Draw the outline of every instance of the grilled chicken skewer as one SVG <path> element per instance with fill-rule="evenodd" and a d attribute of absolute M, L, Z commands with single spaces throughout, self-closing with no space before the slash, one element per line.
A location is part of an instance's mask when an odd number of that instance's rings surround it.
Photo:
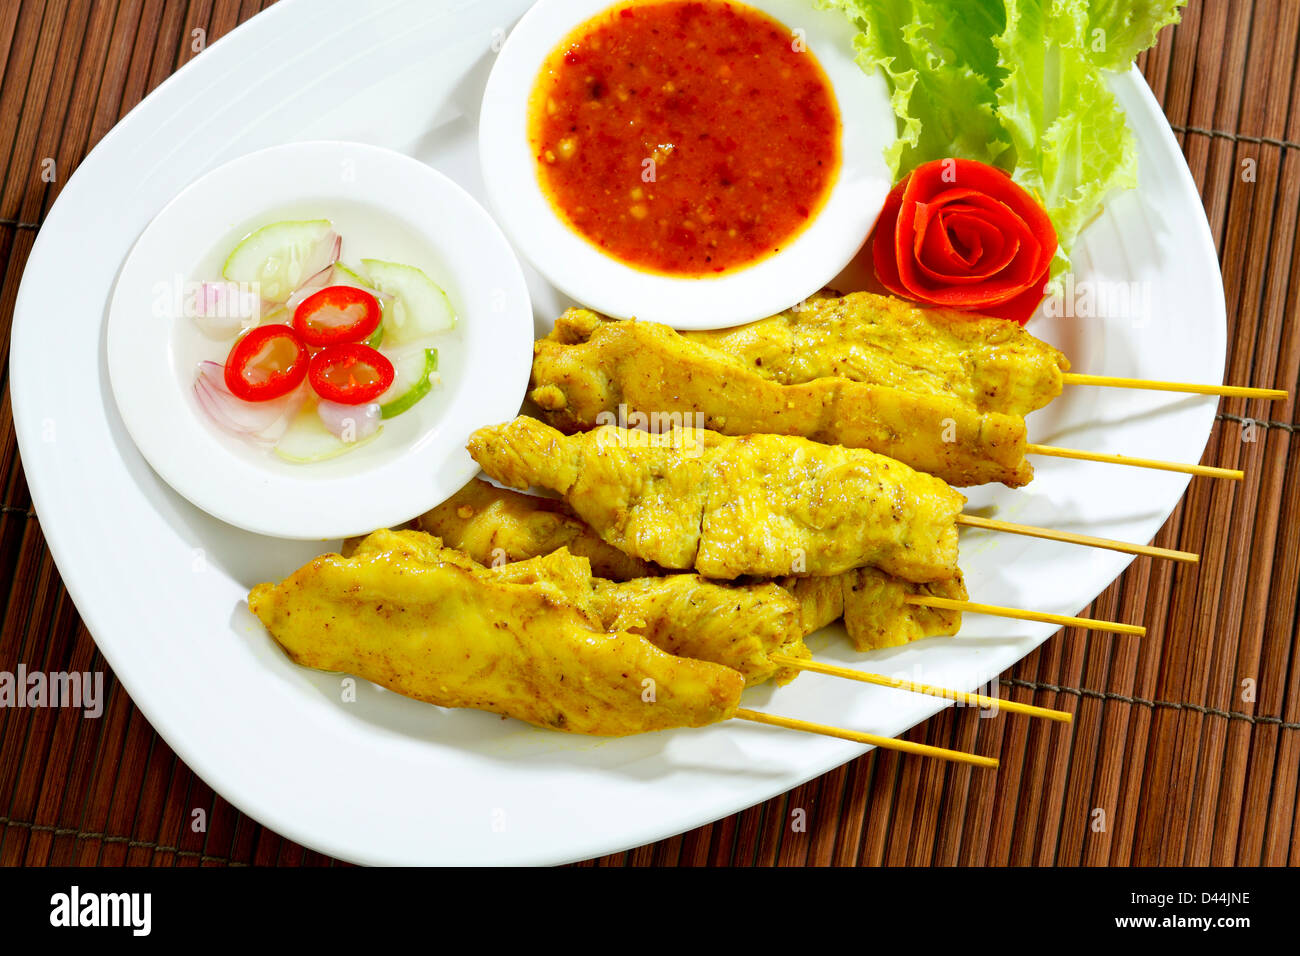
<path fill-rule="evenodd" d="M 618 593 L 617 581 L 636 586 L 622 592 L 636 604 L 666 572 L 654 564 L 632 559 L 599 538 L 589 526 L 569 513 L 563 502 L 503 489 L 475 478 L 450 499 L 414 521 L 416 526 L 483 564 L 494 565 L 547 555 L 562 547 L 589 558 L 594 573 L 614 593 Z M 776 579 L 793 600 L 804 637 L 842 617 L 849 636 L 858 652 L 897 646 L 926 637 L 955 635 L 961 626 L 961 611 L 950 607 L 938 609 L 907 603 L 916 598 L 965 602 L 967 595 L 961 576 L 921 585 L 905 582 L 868 567 L 826 577 Z M 732 597 L 743 589 L 718 587 L 713 592 L 693 591 L 692 601 L 718 597 L 720 617 L 729 606 L 739 612 L 744 605 Z M 731 628 L 766 629 L 772 622 L 751 613 L 726 617 Z M 716 659 L 706 654 L 691 654 L 655 640 L 657 645 L 671 652 Z M 741 669 L 752 684 L 755 671 L 727 660 L 722 662 Z M 670 575 L 667 579 L 699 580 L 694 575 Z"/>
<path fill-rule="evenodd" d="M 867 450 L 824 445 L 794 436 L 754 435 L 735 438 L 700 429 L 678 428 L 659 434 L 610 426 L 568 437 L 536 420 L 522 417 L 506 424 L 479 429 L 470 437 L 469 452 L 492 479 L 521 490 L 535 485 L 561 493 L 574 512 L 606 541 L 629 555 L 673 570 L 695 570 L 710 578 L 828 576 L 867 566 L 914 583 L 951 579 L 957 575 L 957 525 L 1193 563 L 1199 560 L 1196 554 L 962 514 L 965 499 L 939 479 Z"/>
<path fill-rule="evenodd" d="M 999 413 L 1022 418 L 1059 397 L 1070 364 L 1064 354 L 1012 322 L 953 310 L 924 308 L 896 297 L 860 292 L 838 297 L 828 294 L 815 295 L 794 309 L 738 327 L 709 331 L 681 333 L 682 337 L 738 360 L 758 375 L 784 385 L 797 385 L 831 377 L 896 388 L 914 393 L 955 398 L 980 413 Z"/>
<path fill-rule="evenodd" d="M 858 652 L 903 645 L 930 636 L 950 636 L 959 632 L 963 613 L 975 613 L 1143 636 L 1146 630 L 1141 626 L 969 602 L 962 576 L 944 581 L 918 584 L 902 581 L 874 569 L 866 568 L 827 577 L 782 578 L 776 581 L 799 602 L 804 636 L 842 617 L 847 633 Z M 627 563 L 634 561 L 603 541 L 559 500 L 524 494 L 474 479 L 447 501 L 416 519 L 415 525 L 484 564 L 497 564 L 546 555 L 561 547 L 581 547 L 599 577 L 617 581 L 668 574 L 653 564 L 637 561 L 629 572 Z"/>
<path fill-rule="evenodd" d="M 635 633 L 607 630 L 589 601 L 590 564 L 564 551 L 496 569 L 484 568 L 424 533 L 379 531 L 361 541 L 350 558 L 331 553 L 317 558 L 280 584 L 259 584 L 249 595 L 250 607 L 295 662 L 313 668 L 351 673 L 407 696 L 442 706 L 475 708 L 518 718 L 541 727 L 583 734 L 618 736 L 677 727 L 697 727 L 731 718 L 779 725 L 887 748 L 996 768 L 995 759 L 760 713 L 737 706 L 745 678 L 726 665 L 670 655 Z"/>
<path fill-rule="evenodd" d="M 1066 386 L 1099 386 L 1285 401 L 1290 393 L 1280 389 L 1159 381 L 1073 373 L 1064 354 L 1014 323 L 972 313 L 920 306 L 897 297 L 863 292 L 840 296 L 826 291 L 779 315 L 729 329 L 683 333 L 684 337 L 733 356 L 771 379 L 790 385 L 832 376 L 933 394 L 954 395 L 979 410 L 1023 416 L 1052 402 Z"/>
<path fill-rule="evenodd" d="M 1017 488 L 1034 476 L 1026 455 L 1075 459 L 1240 480 L 1242 471 L 1028 443 L 1024 415 L 1053 401 L 1066 383 L 1087 378 L 1068 374 L 1069 363 L 1059 351 L 1010 322 L 962 313 L 922 309 L 892 297 L 856 293 L 842 297 L 817 296 L 795 309 L 736 328 L 682 333 L 651 323 L 608 321 L 587 310 L 571 309 L 560 318 L 550 336 L 536 343 L 530 396 L 561 431 L 585 430 L 615 418 L 651 413 L 698 417 L 695 424 L 732 435 L 765 432 L 800 435 L 824 442 L 874 450 L 961 487 L 995 481 Z M 1177 383 L 1146 383 L 1152 387 L 1179 387 Z"/>
<path fill-rule="evenodd" d="M 522 417 L 504 425 L 480 429 L 470 437 L 469 452 L 492 478 L 519 490 L 537 485 L 560 493 L 576 513 L 608 543 L 632 556 L 671 570 L 695 570 L 710 578 L 732 579 L 739 576 L 832 575 L 869 565 L 914 583 L 950 579 L 957 575 L 957 518 L 966 499 L 940 480 L 870 451 L 823 445 L 798 437 L 759 435 L 733 438 L 698 429 L 675 429 L 662 435 L 608 426 L 568 437 L 536 420 Z"/>
<path fill-rule="evenodd" d="M 880 602 L 878 591 L 849 592 L 852 574 L 840 579 L 801 579 L 791 591 L 772 582 L 716 583 L 691 574 L 674 574 L 615 582 L 593 576 L 589 563 L 564 549 L 490 568 L 478 568 L 472 556 L 451 551 L 451 542 L 428 532 L 380 530 L 345 548 L 348 557 L 395 553 L 423 560 L 458 562 L 497 582 L 529 585 L 542 580 L 563 590 L 567 598 L 605 631 L 635 633 L 669 654 L 723 664 L 741 673 L 748 687 L 773 679 L 779 684 L 789 683 L 797 672 L 774 663 L 773 657 L 793 661 L 812 657 L 802 638 L 845 614 L 846 596 L 850 614 L 859 613 L 863 619 L 882 620 L 894 613 L 906 619 L 892 630 L 910 627 L 917 632 L 912 638 L 955 633 L 960 624 L 960 614 L 952 611 L 915 614 L 900 599 Z M 800 593 L 798 583 L 833 585 Z M 859 644 L 860 651 L 887 645 Z M 863 630 L 859 633 L 882 634 L 883 630 Z M 901 595 L 903 582 L 894 582 Z"/>
<path fill-rule="evenodd" d="M 562 548 L 483 570 L 497 581 L 527 584 L 543 579 L 563 589 L 566 596 L 603 629 L 638 634 L 669 654 L 722 664 L 740 672 L 749 686 L 771 680 L 784 685 L 798 674 L 773 662 L 774 655 L 793 660 L 812 656 L 802 639 L 809 631 L 802 625 L 800 601 L 772 582 L 749 582 L 734 585 L 709 581 L 691 573 L 613 581 L 595 575 L 588 560 Z M 432 554 L 453 549 L 478 564 L 477 558 L 448 539 L 422 530 L 394 531 L 383 530 L 344 545 L 344 555 L 393 550 Z"/>
<path fill-rule="evenodd" d="M 837 377 L 787 384 L 765 377 L 735 357 L 686 338 L 664 325 L 631 321 L 607 321 L 589 311 L 573 309 L 561 316 L 549 337 L 536 342 L 530 396 L 551 423 L 564 432 L 585 431 L 625 415 L 651 413 L 675 416 L 682 424 L 694 424 L 729 435 L 769 434 L 796 435 L 828 444 L 875 451 L 958 486 L 1000 482 L 1016 488 L 1032 480 L 1033 468 L 1025 459 L 1027 435 L 1023 418 L 998 412 L 981 412 L 951 395 L 923 394 Z"/>
<path fill-rule="evenodd" d="M 723 665 L 670 655 L 635 633 L 606 631 L 600 622 L 571 600 L 566 589 L 555 582 L 584 568 L 580 559 L 536 559 L 537 577 L 524 583 L 520 565 L 509 576 L 482 567 L 431 539 L 373 541 L 349 558 L 329 554 L 316 558 L 279 585 L 261 584 L 250 593 L 249 606 L 295 662 L 313 668 L 351 673 L 418 700 L 447 707 L 468 707 L 508 715 L 539 726 L 576 733 L 618 736 L 675 727 L 707 725 L 733 716 L 745 681 L 737 671 Z M 653 703 L 643 700 L 647 680 L 654 683 Z"/>
<path fill-rule="evenodd" d="M 800 618 L 800 605 L 782 589 L 764 581 L 740 585 L 721 585 L 686 574 L 612 582 L 592 577 L 586 561 L 561 550 L 544 559 L 530 559 L 492 569 L 498 579 L 527 585 L 542 580 L 558 586 L 587 614 L 609 631 L 625 630 L 643 635 L 663 651 L 733 667 L 741 673 L 749 687 L 775 677 L 776 683 L 787 683 L 804 670 L 961 701 L 969 705 L 999 707 L 1009 711 L 1067 722 L 1073 717 L 1068 713 L 814 662 L 800 635 L 811 629 Z M 442 541 L 421 531 L 378 531 L 356 542 L 352 552 L 362 554 L 397 550 L 420 555 L 437 555 Z"/>
<path fill-rule="evenodd" d="M 1065 354 L 1009 321 L 939 308 L 924 308 L 896 297 L 860 292 L 843 296 L 821 293 L 788 311 L 734 328 L 680 333 L 683 338 L 735 359 L 759 376 L 787 386 L 810 383 L 823 378 L 840 378 L 932 396 L 953 396 L 981 414 L 997 413 L 1021 417 L 1047 405 L 1061 394 L 1064 385 L 1105 385 L 1138 389 L 1275 399 L 1288 397 L 1286 391 L 1071 374 Z M 1179 463 L 1028 443 L 1022 454 L 1109 463 L 1237 480 L 1245 476 L 1241 470 Z"/>
<path fill-rule="evenodd" d="M 744 676 L 747 688 L 773 678 L 780 685 L 807 671 L 959 701 L 969 706 L 992 707 L 1066 723 L 1073 721 L 1070 713 L 943 688 L 813 661 L 801 637 L 833 619 L 825 616 L 835 599 L 799 603 L 780 587 L 763 582 L 740 585 L 719 585 L 691 575 L 679 574 L 616 583 L 593 578 L 590 594 L 580 588 L 575 601 L 592 611 L 608 630 L 626 630 L 641 634 L 666 652 L 732 666 Z M 359 552 L 395 547 L 393 542 L 414 541 L 419 532 L 380 532 L 363 539 L 356 547 Z M 900 601 L 888 609 L 863 594 L 863 607 L 872 607 L 878 620 L 900 615 L 915 627 L 919 622 Z M 540 563 L 535 558 L 498 568 L 503 578 L 533 581 Z M 960 624 L 960 615 L 950 615 L 957 623 L 930 633 L 954 634 Z M 561 561 L 568 552 L 554 552 L 550 561 Z M 501 490 L 502 497 L 529 497 Z M 801 619 L 806 610 L 823 617 Z M 491 516 L 474 524 L 495 524 Z M 435 535 L 423 540 L 436 543 Z M 803 579 L 828 582 L 833 579 Z"/>
<path fill-rule="evenodd" d="M 798 660 L 812 656 L 803 641 L 799 602 L 777 585 L 765 582 L 734 586 L 708 581 L 696 575 L 684 574 L 614 582 L 595 576 L 587 560 L 562 549 L 528 560 L 483 569 L 496 581 L 527 584 L 542 580 L 562 589 L 566 596 L 605 631 L 634 633 L 671 655 L 722 664 L 740 672 L 749 686 L 772 678 L 779 684 L 789 683 L 797 673 L 772 663 L 772 654 Z M 353 554 L 395 550 L 446 556 L 446 541 L 422 531 L 383 531 L 375 532 L 358 542 Z"/>
<path fill-rule="evenodd" d="M 907 590 L 920 590 L 930 585 L 907 585 L 870 569 L 833 578 L 799 579 L 791 583 L 844 584 L 842 596 L 822 587 L 800 598 L 766 581 L 724 586 L 692 575 L 678 574 L 613 582 L 592 577 L 590 594 L 579 587 L 575 600 L 595 614 L 607 630 L 625 630 L 640 634 L 668 653 L 724 664 L 741 672 L 748 688 L 771 678 L 784 685 L 804 670 L 959 701 L 969 706 L 992 707 L 1066 723 L 1073 721 L 1070 713 L 943 688 L 813 661 L 801 638 L 844 614 L 859 651 L 929 636 L 954 634 L 960 628 L 960 615 L 908 607 L 900 596 Z M 537 563 L 529 560 L 497 569 L 502 576 L 533 580 Z M 882 588 L 857 587 L 854 583 L 860 573 L 891 582 L 894 600 L 882 599 Z M 890 633 L 910 628 L 916 632 L 906 639 L 876 644 L 858 637 L 885 635 L 881 622 L 889 622 Z M 358 550 L 390 548 L 394 532 L 381 531 L 360 542 Z M 926 620 L 942 622 L 927 632 L 922 629 Z M 529 497 L 496 488 L 502 496 Z"/>

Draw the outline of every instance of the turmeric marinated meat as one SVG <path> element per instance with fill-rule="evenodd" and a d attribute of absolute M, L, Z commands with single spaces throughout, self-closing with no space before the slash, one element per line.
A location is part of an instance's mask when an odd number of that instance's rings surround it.
<path fill-rule="evenodd" d="M 859 652 L 903 645 L 926 637 L 955 635 L 961 628 L 961 612 L 911 605 L 904 599 L 910 595 L 930 595 L 965 601 L 968 596 L 961 573 L 949 580 L 920 584 L 903 581 L 872 568 L 864 568 L 831 577 L 821 578 L 785 578 L 777 582 L 791 593 L 799 603 L 806 632 L 810 632 L 842 617 L 847 633 Z"/>
<path fill-rule="evenodd" d="M 803 641 L 804 632 L 799 603 L 789 592 L 770 582 L 732 585 L 713 582 L 692 574 L 676 574 L 619 582 L 596 580 L 593 603 L 606 628 L 640 634 L 667 653 L 723 664 L 740 672 L 749 686 L 771 679 L 780 685 L 791 681 L 798 673 L 771 661 L 772 653 L 803 659 L 812 656 Z"/>
<path fill-rule="evenodd" d="M 922 582 L 952 578 L 957 572 L 957 516 L 966 500 L 942 481 L 870 451 L 823 445 L 794 436 L 754 435 L 735 438 L 700 429 L 675 429 L 662 435 L 609 426 L 569 437 L 535 420 L 523 417 L 505 425 L 480 429 L 471 436 L 469 452 L 491 477 L 514 488 L 544 487 L 562 494 L 570 507 L 608 543 L 633 556 L 672 569 L 694 569 L 707 577 L 829 575 L 870 565 L 907 580 Z"/>
<path fill-rule="evenodd" d="M 1026 433 L 1023 418 L 998 412 L 982 412 L 959 398 L 940 392 L 917 392 L 839 377 L 821 377 L 788 385 L 758 372 L 754 363 L 686 337 L 663 325 L 633 321 L 608 321 L 588 311 L 573 309 L 560 318 L 550 336 L 535 343 L 530 396 L 554 426 L 565 432 L 583 431 L 630 416 L 667 416 L 678 424 L 698 425 L 733 437 L 764 433 L 805 437 L 822 443 L 876 451 L 959 487 L 997 481 L 1016 488 L 1032 480 L 1033 468 L 1025 459 Z"/>
<path fill-rule="evenodd" d="M 784 313 L 741 326 L 711 331 L 681 333 L 682 337 L 739 361 L 756 374 L 786 386 L 833 377 L 885 386 L 920 394 L 956 398 L 978 412 L 1023 416 L 1052 402 L 1062 391 L 1062 374 L 1071 367 L 1063 354 L 1013 322 L 952 310 L 924 308 L 896 297 L 859 292 L 840 297 L 821 294 Z"/>
<path fill-rule="evenodd" d="M 652 579 L 648 574 L 664 575 L 656 566 L 638 561 L 645 571 L 624 575 L 616 562 L 607 562 L 606 571 L 598 572 L 593 559 L 592 570 L 610 581 L 596 581 L 596 595 L 606 595 L 602 619 L 608 628 L 637 630 L 669 652 L 725 663 L 741 671 L 751 685 L 774 666 L 765 657 L 774 649 L 791 656 L 805 656 L 807 648 L 788 639 L 786 602 L 763 595 L 772 582 L 757 582 L 741 587 L 700 587 L 701 577 L 682 574 Z M 915 585 L 867 567 L 827 577 L 782 578 L 774 582 L 795 599 L 800 633 L 809 634 L 841 618 L 857 651 L 901 645 L 925 637 L 955 635 L 961 626 L 961 613 L 909 605 L 904 600 L 907 595 L 934 595 L 962 601 L 969 597 L 960 574 L 949 580 Z M 450 500 L 462 503 L 454 511 L 442 505 L 416 520 L 418 525 L 481 563 L 495 562 L 503 552 L 509 562 L 549 554 L 570 540 L 594 539 L 600 547 L 622 554 L 603 542 L 579 519 L 569 516 L 561 539 L 516 531 L 538 527 L 533 518 L 554 516 L 555 500 L 515 492 L 475 479 Z M 609 612 L 626 606 L 646 621 L 645 628 L 623 628 Z M 690 593 L 691 606 L 679 617 L 680 602 L 665 598 Z M 724 660 L 712 647 L 735 646 L 740 653 Z M 750 633 L 760 652 L 750 653 Z M 679 636 L 659 638 L 672 630 Z"/>
<path fill-rule="evenodd" d="M 773 678 L 781 684 L 793 679 L 797 672 L 772 662 L 770 655 L 778 653 L 804 659 L 811 655 L 803 641 L 799 602 L 787 591 L 769 582 L 733 585 L 709 581 L 695 574 L 678 574 L 616 582 L 593 576 L 589 565 L 563 551 L 493 567 L 489 572 L 498 580 L 527 584 L 542 579 L 560 588 L 606 630 L 636 633 L 670 654 L 722 664 L 738 671 L 749 686 Z"/>
<path fill-rule="evenodd" d="M 616 581 L 657 574 L 652 564 L 629 556 L 604 541 L 589 527 L 571 514 L 563 501 L 522 494 L 475 479 L 442 504 L 416 519 L 416 527 L 443 539 L 448 546 L 463 551 L 482 564 L 491 565 L 545 555 L 562 548 L 577 556 L 588 558 L 594 575 Z"/>
<path fill-rule="evenodd" d="M 316 558 L 281 583 L 258 585 L 249 595 L 249 606 L 294 661 L 308 667 L 354 674 L 412 698 L 447 707 L 469 707 L 511 716 L 541 726 L 575 733 L 618 736 L 676 727 L 695 727 L 726 719 L 735 712 L 745 680 L 739 672 L 720 664 L 670 655 L 636 633 L 606 630 L 596 614 L 580 600 L 582 581 L 590 582 L 590 565 L 564 551 L 502 570 L 484 568 L 420 532 L 379 532 L 362 542 L 350 558 L 329 554 Z M 645 700 L 645 687 L 654 686 L 653 700 Z"/>

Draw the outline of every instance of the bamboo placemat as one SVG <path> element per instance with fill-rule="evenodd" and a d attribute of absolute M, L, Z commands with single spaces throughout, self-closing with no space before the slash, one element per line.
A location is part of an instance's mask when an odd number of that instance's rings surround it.
<path fill-rule="evenodd" d="M 1002 677 L 1008 697 L 1075 712 L 1073 730 L 1025 719 L 982 719 L 971 709 L 947 710 L 907 735 L 913 740 L 1000 756 L 996 774 L 877 751 L 764 804 L 669 840 L 591 862 L 597 865 L 1024 864 L 1292 864 L 1300 863 L 1300 663 L 1296 612 L 1300 578 L 1300 451 L 1294 405 L 1225 400 L 1205 461 L 1246 470 L 1245 482 L 1195 480 L 1155 543 L 1202 553 L 1199 570 L 1139 560 L 1083 614 L 1147 624 L 1146 640 L 1065 630 Z M 5 582 L 0 669 L 105 670 L 108 699 L 102 718 L 88 721 L 70 709 L 0 709 L 0 864 L 323 865 L 335 862 L 283 838 L 233 809 L 175 757 L 118 686 L 81 622 L 49 557 L 18 460 L 8 389 L 0 406 L 0 582 Z M 1229 319 L 1229 382 L 1298 389 L 1300 329 L 1293 320 L 1300 283 L 1297 213 L 1300 202 L 1300 107 L 1295 107 L 1300 6 L 1295 0 L 1190 0 L 1183 19 L 1140 64 L 1180 140 L 1206 207 L 1224 271 Z M 22 0 L 0 4 L 0 242 L 0 352 L 7 380 L 8 334 L 19 280 L 44 215 L 76 165 L 121 116 L 198 51 L 270 3 L 253 0 Z M 1243 441 L 1243 418 L 1259 419 L 1254 442 Z M 207 815 L 206 833 L 190 827 L 195 809 Z"/>

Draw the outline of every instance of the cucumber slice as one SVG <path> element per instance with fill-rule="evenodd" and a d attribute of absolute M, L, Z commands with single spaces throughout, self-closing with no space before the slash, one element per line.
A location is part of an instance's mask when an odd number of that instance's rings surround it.
<path fill-rule="evenodd" d="M 413 357 L 398 362 L 399 387 L 404 384 L 408 386 L 401 393 L 380 405 L 381 418 L 389 419 L 401 414 L 415 405 L 432 390 L 433 385 L 431 377 L 438 369 L 438 353 L 436 348 L 425 348 L 422 356 L 416 352 Z M 423 362 L 420 367 L 416 368 L 416 362 Z"/>
<path fill-rule="evenodd" d="M 275 303 L 284 303 L 303 281 L 328 265 L 329 246 L 333 245 L 336 236 L 331 221 L 323 220 L 285 221 L 268 224 L 250 234 L 237 244 L 228 256 L 221 273 L 229 281 L 256 284 L 263 299 Z"/>
<path fill-rule="evenodd" d="M 332 459 L 364 446 L 375 439 L 383 430 L 382 426 L 366 438 L 351 442 L 344 442 L 329 431 L 321 420 L 314 403 L 307 401 L 274 447 L 275 454 L 284 460 L 296 463 L 308 463 Z"/>
<path fill-rule="evenodd" d="M 350 268 L 341 262 L 335 262 L 329 285 L 344 286 L 358 288 L 372 293 L 376 291 L 374 286 L 361 276 L 357 271 Z"/>
<path fill-rule="evenodd" d="M 372 286 L 394 298 L 385 310 L 385 323 L 392 341 L 399 343 L 407 343 L 434 333 L 446 331 L 454 327 L 456 316 L 450 301 L 444 291 L 420 269 L 408 265 L 363 258 L 362 266 Z"/>

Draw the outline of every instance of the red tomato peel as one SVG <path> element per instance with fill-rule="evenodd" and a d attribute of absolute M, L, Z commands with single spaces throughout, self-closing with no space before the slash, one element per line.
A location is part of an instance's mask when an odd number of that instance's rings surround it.
<path fill-rule="evenodd" d="M 974 160 L 936 160 L 916 168 L 889 192 L 872 240 L 872 258 L 877 278 L 890 292 L 925 304 L 1005 318 L 1023 324 L 1033 315 L 1043 296 L 1058 240 L 1050 219 L 1035 198 L 1000 170 Z"/>

